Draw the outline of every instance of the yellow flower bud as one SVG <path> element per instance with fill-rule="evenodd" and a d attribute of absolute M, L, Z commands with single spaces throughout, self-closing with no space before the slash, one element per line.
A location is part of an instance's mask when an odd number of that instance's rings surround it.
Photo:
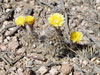
<path fill-rule="evenodd" d="M 70 39 L 71 37 L 71 40 L 75 43 L 76 42 L 80 42 L 82 40 L 83 36 L 84 35 L 80 32 L 76 31 L 72 33 Z"/>
<path fill-rule="evenodd" d="M 26 16 L 26 23 L 29 24 L 33 24 L 35 20 L 36 19 L 32 16 Z"/>
<path fill-rule="evenodd" d="M 48 19 L 49 23 L 53 26 L 57 28 L 58 28 L 64 24 L 64 16 L 63 15 L 58 13 L 55 13 L 51 15 Z"/>
<path fill-rule="evenodd" d="M 15 23 L 19 26 L 21 26 L 25 24 L 25 17 L 24 16 L 20 16 L 15 19 Z"/>

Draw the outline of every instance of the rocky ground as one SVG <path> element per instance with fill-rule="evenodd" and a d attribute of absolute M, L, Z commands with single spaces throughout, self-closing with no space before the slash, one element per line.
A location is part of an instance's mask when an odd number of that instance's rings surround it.
<path fill-rule="evenodd" d="M 100 75 L 100 41 L 100 0 L 0 0 L 0 75 Z M 31 35 L 27 33 L 27 32 L 24 28 L 16 26 L 14 19 L 19 16 L 22 15 L 32 15 L 36 18 L 33 26 L 33 30 Z M 61 27 L 62 36 L 58 35 L 58 33 L 55 29 L 49 25 L 48 20 L 49 15 L 56 12 L 59 13 L 63 14 L 65 18 L 65 21 L 64 26 Z M 74 31 L 77 31 L 81 31 L 84 35 L 83 39 L 80 43 L 76 44 L 71 42 L 70 38 L 70 34 Z"/>

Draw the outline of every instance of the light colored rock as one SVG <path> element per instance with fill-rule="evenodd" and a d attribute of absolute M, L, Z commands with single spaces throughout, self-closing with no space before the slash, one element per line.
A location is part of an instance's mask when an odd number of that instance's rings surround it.
<path fill-rule="evenodd" d="M 2 44 L 0 45 L 0 49 L 4 51 L 5 50 L 7 49 L 6 45 Z"/>
<path fill-rule="evenodd" d="M 61 70 L 63 74 L 69 75 L 71 73 L 73 66 L 68 63 L 64 64 L 62 64 Z"/>
<path fill-rule="evenodd" d="M 11 32 L 10 31 L 6 31 L 5 34 L 5 36 L 8 36 Z"/>
<path fill-rule="evenodd" d="M 15 35 L 10 42 L 8 44 L 8 48 L 12 50 L 16 50 L 14 49 L 18 48 L 19 44 L 17 40 L 17 37 Z"/>
<path fill-rule="evenodd" d="M 18 68 L 17 72 L 18 71 L 19 72 L 23 72 L 23 69 L 22 68 Z"/>
<path fill-rule="evenodd" d="M 8 43 L 8 48 L 12 50 L 15 50 L 19 45 L 18 41 L 13 41 L 13 40 Z"/>
<path fill-rule="evenodd" d="M 22 68 L 18 68 L 17 72 L 18 74 L 19 75 L 25 75 L 23 73 L 23 69 Z"/>
<path fill-rule="evenodd" d="M 6 9 L 6 12 L 8 12 L 12 9 Z"/>
<path fill-rule="evenodd" d="M 9 41 L 11 38 L 12 37 L 8 36 L 5 38 Z"/>
<path fill-rule="evenodd" d="M 8 21 L 4 21 L 3 24 L 3 29 L 10 23 Z"/>
<path fill-rule="evenodd" d="M 15 35 L 12 39 L 13 41 L 17 41 L 18 40 L 16 36 Z"/>
<path fill-rule="evenodd" d="M 77 59 L 76 57 L 71 60 L 74 62 L 78 62 L 78 57 Z"/>
<path fill-rule="evenodd" d="M 58 70 L 58 71 L 61 70 L 61 65 L 57 66 L 54 68 Z"/>
<path fill-rule="evenodd" d="M 23 47 L 17 50 L 18 55 L 19 54 L 22 53 L 26 52 L 25 51 L 24 47 Z"/>
<path fill-rule="evenodd" d="M 33 44 L 32 48 L 35 49 L 37 47 L 36 44 Z"/>
<path fill-rule="evenodd" d="M 4 42 L 3 41 L 3 36 L 0 36 L 0 43 Z"/>
<path fill-rule="evenodd" d="M 9 31 L 13 31 L 16 27 L 13 27 L 8 29 Z"/>
<path fill-rule="evenodd" d="M 53 75 L 57 75 L 58 73 L 57 69 L 53 68 L 50 70 L 50 74 Z"/>
<path fill-rule="evenodd" d="M 40 73 L 42 74 L 40 75 L 44 75 L 48 70 L 45 66 L 41 66 L 39 70 L 37 71 Z"/>
<path fill-rule="evenodd" d="M 35 64 L 40 65 L 38 64 L 42 64 L 42 61 L 38 60 L 35 60 Z"/>
<path fill-rule="evenodd" d="M 9 70 L 10 72 L 15 71 L 16 71 L 16 67 L 11 67 Z"/>
<path fill-rule="evenodd" d="M 83 65 L 85 65 L 85 67 L 88 63 L 88 61 L 84 60 L 83 61 Z"/>
<path fill-rule="evenodd" d="M 32 67 L 34 63 L 33 60 L 29 60 L 28 62 L 27 60 L 26 67 Z"/>
<path fill-rule="evenodd" d="M 7 25 L 8 23 L 8 21 L 4 21 L 3 24 L 3 25 Z"/>
<path fill-rule="evenodd" d="M 79 59 L 79 63 L 82 64 L 83 63 L 83 59 Z"/>
<path fill-rule="evenodd" d="M 6 39 L 4 39 L 4 44 L 7 44 L 8 42 L 8 40 Z"/>

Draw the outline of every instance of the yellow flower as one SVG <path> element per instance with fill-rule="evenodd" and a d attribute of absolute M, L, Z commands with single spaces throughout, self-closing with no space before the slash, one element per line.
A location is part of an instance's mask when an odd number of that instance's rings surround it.
<path fill-rule="evenodd" d="M 71 36 L 71 40 L 75 43 L 76 42 L 80 42 L 82 40 L 83 36 L 84 35 L 80 32 L 76 31 L 72 33 Z"/>
<path fill-rule="evenodd" d="M 20 16 L 15 19 L 15 23 L 19 26 L 21 26 L 25 24 L 25 17 L 24 16 Z"/>
<path fill-rule="evenodd" d="M 50 24 L 55 27 L 58 28 L 64 24 L 64 16 L 63 15 L 58 13 L 55 13 L 51 15 L 48 19 Z"/>
<path fill-rule="evenodd" d="M 27 24 L 33 24 L 35 20 L 36 19 L 32 16 L 26 16 L 26 20 Z"/>

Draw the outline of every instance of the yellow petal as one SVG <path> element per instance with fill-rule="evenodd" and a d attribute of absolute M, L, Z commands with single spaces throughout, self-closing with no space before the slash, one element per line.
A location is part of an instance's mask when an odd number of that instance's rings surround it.
<path fill-rule="evenodd" d="M 76 31 L 72 33 L 71 36 L 71 40 L 74 42 L 80 42 L 82 40 L 83 36 L 84 35 L 80 32 Z"/>
<path fill-rule="evenodd" d="M 36 19 L 32 16 L 26 16 L 26 23 L 29 24 L 33 24 L 35 20 Z"/>
<path fill-rule="evenodd" d="M 20 16 L 15 19 L 15 23 L 19 26 L 21 26 L 25 24 L 25 17 L 24 16 Z"/>
<path fill-rule="evenodd" d="M 49 23 L 53 26 L 57 28 L 58 28 L 64 24 L 64 16 L 63 15 L 58 13 L 55 13 L 51 15 L 50 16 L 48 19 Z"/>

